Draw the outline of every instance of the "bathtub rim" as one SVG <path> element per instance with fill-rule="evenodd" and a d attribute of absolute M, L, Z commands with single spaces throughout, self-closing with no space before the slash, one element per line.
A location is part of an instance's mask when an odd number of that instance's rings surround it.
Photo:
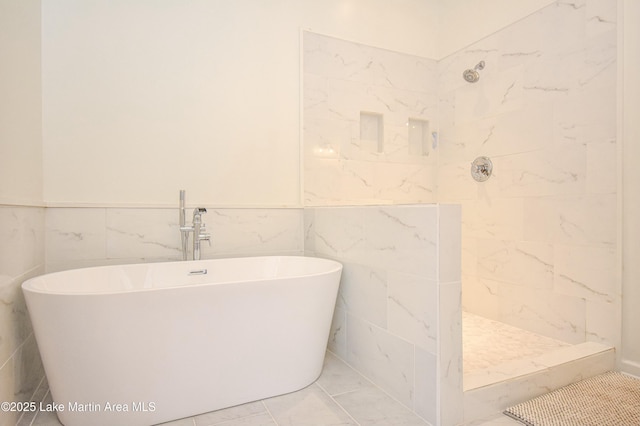
<path fill-rule="evenodd" d="M 75 268 L 42 274 L 24 281 L 21 285 L 22 291 L 46 295 L 59 296 L 95 296 L 118 295 L 190 288 L 208 286 L 229 285 L 263 281 L 268 282 L 277 280 L 319 276 L 334 273 L 343 269 L 343 264 L 333 259 L 314 256 L 292 255 L 264 255 L 260 256 L 245 256 L 225 257 L 197 260 L 177 260 L 153 262 L 146 262 L 126 263 Z M 159 287 L 110 290 L 87 291 L 55 290 L 39 288 L 38 284 L 46 277 L 58 277 L 62 275 L 87 271 L 94 271 L 124 267 L 133 267 L 158 265 L 167 266 L 174 264 L 178 265 L 201 265 L 205 263 L 244 259 L 250 260 L 269 259 L 279 258 L 304 259 L 311 259 L 316 262 L 321 262 L 331 266 L 319 272 L 306 273 L 297 275 L 267 276 L 250 279 L 224 280 L 226 281 L 182 284 Z"/>

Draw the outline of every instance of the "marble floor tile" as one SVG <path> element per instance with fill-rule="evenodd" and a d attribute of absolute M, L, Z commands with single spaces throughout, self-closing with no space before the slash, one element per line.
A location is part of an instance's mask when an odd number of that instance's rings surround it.
<path fill-rule="evenodd" d="M 333 396 L 366 388 L 370 388 L 374 386 L 372 383 L 331 353 L 327 352 L 324 363 L 322 373 L 316 383 L 329 395 Z"/>
<path fill-rule="evenodd" d="M 428 423 L 382 391 L 329 351 L 326 355 L 322 374 L 314 384 L 296 392 L 196 416 L 164 423 L 160 426 L 296 426 L 343 425 L 366 426 L 428 426 Z M 518 426 L 517 422 L 503 415 L 499 415 L 465 424 L 464 426 Z M 62 426 L 55 414 L 50 412 L 39 412 L 29 424 L 35 426 Z M 52 402 L 50 393 L 47 391 L 43 401 Z"/>
<path fill-rule="evenodd" d="M 473 373 L 506 362 L 531 358 L 562 348 L 571 346 L 570 344 L 543 336 L 515 327 L 466 312 L 463 312 L 463 362 L 465 374 Z"/>
<path fill-rule="evenodd" d="M 339 395 L 335 397 L 336 402 L 362 426 L 429 426 L 429 424 L 407 408 L 376 387 L 371 387 Z"/>
<path fill-rule="evenodd" d="M 293 393 L 279 396 L 265 400 L 265 405 L 279 426 L 280 425 L 310 426 L 325 425 L 352 425 L 357 426 L 357 423 L 349 416 L 345 412 L 339 405 L 316 384 L 312 385 Z"/>
<path fill-rule="evenodd" d="M 259 414 L 267 414 L 267 411 L 262 401 L 257 401 L 241 405 L 211 412 L 196 416 L 193 419 L 195 426 L 208 426 L 222 424 L 225 422 L 233 421 L 247 417 L 255 416 Z"/>

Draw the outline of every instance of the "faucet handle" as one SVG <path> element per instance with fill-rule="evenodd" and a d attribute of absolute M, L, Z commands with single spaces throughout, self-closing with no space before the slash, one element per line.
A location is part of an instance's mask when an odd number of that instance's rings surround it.
<path fill-rule="evenodd" d="M 208 242 L 210 247 L 211 247 L 211 234 L 207 233 L 200 233 L 200 235 L 198 236 L 201 241 L 206 241 Z"/>

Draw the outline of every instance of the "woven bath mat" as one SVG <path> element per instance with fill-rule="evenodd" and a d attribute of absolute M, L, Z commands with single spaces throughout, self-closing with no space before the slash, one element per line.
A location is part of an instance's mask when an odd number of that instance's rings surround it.
<path fill-rule="evenodd" d="M 503 413 L 529 426 L 640 426 L 640 380 L 617 372 L 610 372 L 575 383 L 507 409 Z"/>

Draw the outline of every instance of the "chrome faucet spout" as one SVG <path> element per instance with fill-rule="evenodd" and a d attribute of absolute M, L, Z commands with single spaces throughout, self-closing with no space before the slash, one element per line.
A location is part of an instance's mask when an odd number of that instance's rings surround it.
<path fill-rule="evenodd" d="M 201 256 L 201 241 L 208 241 L 211 246 L 211 238 L 210 234 L 206 233 L 206 228 L 201 216 L 207 212 L 206 208 L 202 207 L 196 207 L 193 212 L 193 219 L 191 225 L 186 224 L 185 191 L 180 189 L 179 225 L 179 229 L 181 234 L 181 242 L 182 256 L 183 260 L 188 260 L 188 246 L 189 234 L 193 232 L 193 260 L 200 260 Z"/>
<path fill-rule="evenodd" d="M 208 241 L 211 246 L 210 234 L 206 233 L 205 225 L 202 221 L 202 217 L 201 215 L 207 212 L 206 208 L 198 207 L 193 211 L 193 260 L 201 260 L 201 241 Z"/>

